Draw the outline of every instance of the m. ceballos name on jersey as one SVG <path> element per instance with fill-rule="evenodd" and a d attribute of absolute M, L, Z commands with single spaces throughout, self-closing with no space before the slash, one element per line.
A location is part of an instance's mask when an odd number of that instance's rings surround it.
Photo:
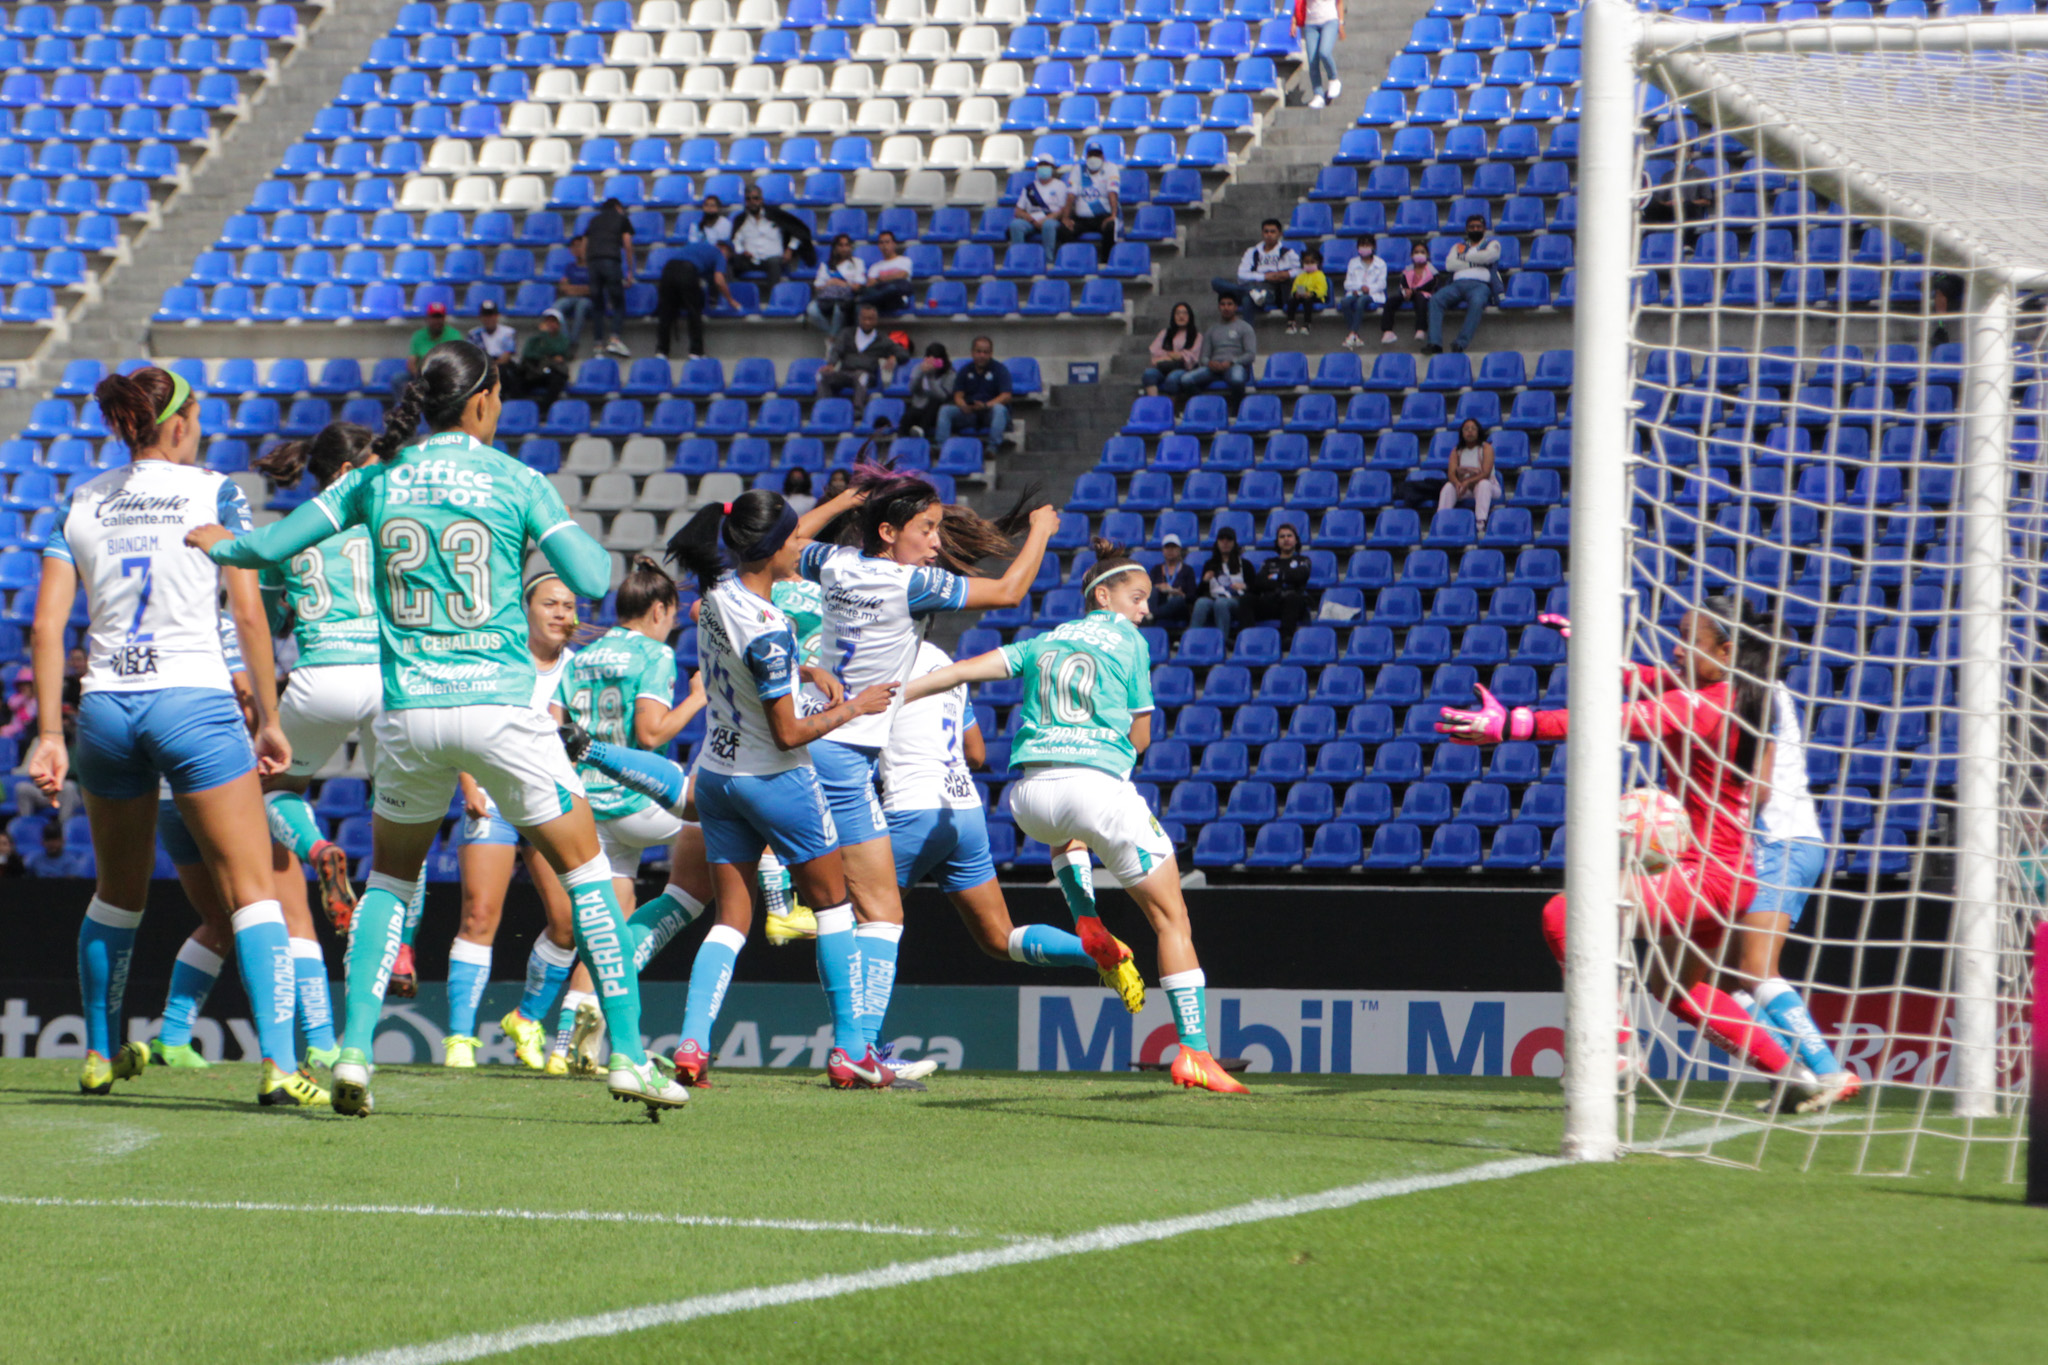
<path fill-rule="evenodd" d="M 180 495 L 150 495 L 120 492 L 100 502 L 94 509 L 95 516 L 104 527 L 184 524 L 187 519 L 188 498 Z"/>
<path fill-rule="evenodd" d="M 495 477 L 491 472 L 446 459 L 430 458 L 403 463 L 393 467 L 387 477 L 387 501 L 390 505 L 419 506 L 446 505 L 461 508 L 482 509 L 493 505 Z"/>

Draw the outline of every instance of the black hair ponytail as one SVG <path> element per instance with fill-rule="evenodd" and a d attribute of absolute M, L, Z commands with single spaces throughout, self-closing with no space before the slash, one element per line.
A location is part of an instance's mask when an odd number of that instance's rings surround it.
<path fill-rule="evenodd" d="M 337 421 L 329 424 L 311 439 L 280 444 L 251 462 L 251 467 L 284 488 L 296 485 L 305 474 L 310 472 L 320 488 L 325 489 L 349 470 L 368 461 L 376 437 L 368 428 L 354 423 Z"/>
<path fill-rule="evenodd" d="M 782 496 L 771 490 L 748 490 L 730 504 L 705 504 L 669 541 L 666 550 L 668 561 L 696 577 L 701 591 L 708 592 L 738 559 L 729 546 L 756 544 L 776 526 L 787 505 Z"/>
<path fill-rule="evenodd" d="M 498 384 L 496 365 L 482 349 L 465 340 L 452 340 L 435 345 L 421 361 L 418 374 L 407 384 L 387 417 L 385 429 L 373 445 L 378 457 L 388 459 L 413 441 L 422 419 L 432 431 L 448 430 L 458 425 L 469 400 Z"/>

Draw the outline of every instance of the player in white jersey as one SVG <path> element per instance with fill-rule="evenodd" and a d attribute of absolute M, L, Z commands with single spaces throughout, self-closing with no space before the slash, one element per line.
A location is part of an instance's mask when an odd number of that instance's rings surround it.
<path fill-rule="evenodd" d="M 275 895 L 258 777 L 288 765 L 290 748 L 278 725 L 272 653 L 254 573 L 222 571 L 184 543 L 188 530 L 214 522 L 247 528 L 247 503 L 231 480 L 194 465 L 201 437 L 197 405 L 183 377 L 150 367 L 103 380 L 94 391 L 105 419 L 130 450 L 131 463 L 79 481 L 69 490 L 45 549 L 31 642 L 40 730 L 27 767 L 38 788 L 54 799 L 72 766 L 61 728 L 65 628 L 81 584 L 88 599 L 87 670 L 77 714 L 77 766 L 98 862 L 96 893 L 81 927 L 79 957 L 89 1048 L 79 1082 L 84 1092 L 101 1095 L 148 1064 L 146 1046 L 117 1041 L 128 965 L 154 868 L 159 782 L 165 780 L 229 905 L 236 952 L 264 1059 L 259 1097 L 266 1105 L 323 1103 L 327 1095 L 300 1074 L 292 1036 L 293 972 L 284 916 Z M 224 584 L 245 651 L 258 726 L 254 747 L 232 690 L 219 627 L 219 594 Z"/>
<path fill-rule="evenodd" d="M 1108 932 L 1095 911 L 1089 853 L 1099 856 L 1138 904 L 1157 934 L 1162 987 L 1169 997 L 1182 1043 L 1169 1072 L 1180 1086 L 1243 1094 L 1246 1087 L 1225 1072 L 1209 1052 L 1205 1020 L 1205 977 L 1196 956 L 1173 848 L 1128 777 L 1138 755 L 1149 744 L 1153 709 L 1149 653 L 1137 626 L 1149 615 L 1150 577 L 1121 547 L 1097 538 L 1097 560 L 1082 587 L 1086 615 L 1053 631 L 926 674 L 904 688 L 905 705 L 965 683 L 1021 676 L 1027 683 L 1012 761 L 1026 774 L 1011 790 L 1012 811 L 1021 830 L 1054 848 L 1054 865 L 1082 942 L 1102 968 L 1130 955 Z"/>
<path fill-rule="evenodd" d="M 859 515 L 860 546 L 809 545 L 798 559 L 797 570 L 824 590 L 819 659 L 848 694 L 881 684 L 901 684 L 909 677 L 931 616 L 943 610 L 1007 607 L 1025 600 L 1058 520 L 1057 510 L 1043 505 L 1024 518 L 1023 502 L 997 522 L 984 521 L 966 508 L 948 508 L 925 480 L 864 466 L 852 485 L 866 496 Z M 894 718 L 894 708 L 841 727 L 813 751 L 813 762 L 832 811 L 855 912 L 843 918 L 818 916 L 817 948 L 820 974 L 833 1009 L 835 1047 L 849 1057 L 862 1056 L 869 1030 L 886 1010 L 902 931 L 903 915 L 888 824 L 875 791 L 876 768 Z M 968 578 L 974 564 L 1011 549 L 1013 534 L 1028 527 L 1026 542 L 1000 579 Z"/>
<path fill-rule="evenodd" d="M 899 888 L 906 889 L 930 875 L 947 894 L 978 946 L 991 957 L 1047 967 L 1094 969 L 1133 1014 L 1143 1009 L 1144 983 L 1127 951 L 1109 967 L 1096 963 L 1076 934 L 1044 924 L 1014 925 L 998 882 L 989 848 L 983 799 L 968 770 L 985 762 L 984 741 L 964 684 L 900 706 L 881 764 L 883 798 L 897 863 Z M 944 650 L 927 642 L 920 647 L 912 681 L 953 663 Z M 871 1026 L 879 1031 L 883 1021 L 878 1016 Z"/>
<path fill-rule="evenodd" d="M 1828 854 L 1807 781 L 1803 734 L 1797 701 L 1781 681 L 1774 684 L 1769 798 L 1756 813 L 1751 844 L 1756 886 L 1754 898 L 1737 920 L 1733 997 L 1759 1023 L 1772 1030 L 1780 1044 L 1813 1071 L 1820 1089 L 1797 1097 L 1798 1112 L 1811 1112 L 1860 1093 L 1862 1079 L 1842 1066 L 1812 1018 L 1798 990 L 1780 975 L 1779 962 L 1786 935 L 1802 921 L 1812 890 L 1826 868 Z"/>

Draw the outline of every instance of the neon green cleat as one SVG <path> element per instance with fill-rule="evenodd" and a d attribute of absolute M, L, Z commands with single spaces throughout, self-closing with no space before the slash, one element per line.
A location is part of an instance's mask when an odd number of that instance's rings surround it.
<path fill-rule="evenodd" d="M 143 1075 L 150 1063 L 150 1054 L 147 1045 L 137 1041 L 131 1041 L 124 1044 L 112 1060 L 111 1067 L 112 1080 L 134 1079 Z"/>
<path fill-rule="evenodd" d="M 514 1043 L 518 1061 L 530 1069 L 541 1070 L 545 1065 L 547 1036 L 542 1024 L 525 1018 L 515 1008 L 500 1020 L 500 1028 Z"/>
<path fill-rule="evenodd" d="M 92 1095 L 106 1095 L 111 1092 L 113 1077 L 111 1065 L 105 1057 L 96 1052 L 88 1052 L 81 1067 L 79 1085 L 81 1093 Z"/>
<path fill-rule="evenodd" d="M 480 1045 L 480 1040 L 473 1036 L 452 1035 L 444 1038 L 444 1067 L 458 1069 L 475 1069 L 477 1065 L 475 1056 L 476 1050 Z"/>
<path fill-rule="evenodd" d="M 349 1116 L 368 1117 L 373 1107 L 369 1086 L 371 1070 L 367 1057 L 359 1049 L 343 1049 L 333 1068 L 331 1104 L 335 1112 Z"/>
<path fill-rule="evenodd" d="M 324 1049 L 308 1047 L 305 1053 L 306 1060 L 309 1064 L 331 1069 L 342 1052 L 339 1046 Z"/>
<path fill-rule="evenodd" d="M 569 1066 L 567 1057 L 563 1052 L 551 1051 L 546 1055 L 544 1068 L 545 1074 L 552 1076 L 565 1076 L 569 1074 Z"/>
<path fill-rule="evenodd" d="M 259 1093 L 259 1104 L 268 1107 L 309 1107 L 324 1106 L 330 1103 L 330 1093 L 319 1086 L 316 1080 L 302 1068 L 287 1074 L 266 1058 L 264 1064 L 262 1084 Z"/>
<path fill-rule="evenodd" d="M 151 1040 L 151 1064 L 177 1068 L 204 1069 L 211 1065 L 191 1044 L 165 1045 L 159 1040 Z"/>
<path fill-rule="evenodd" d="M 608 1056 L 598 1052 L 598 1040 L 604 1029 L 604 1021 L 600 1007 L 594 1001 L 586 1000 L 578 1005 L 570 1038 L 571 1073 L 580 1076 L 595 1076 L 608 1072 Z"/>
<path fill-rule="evenodd" d="M 798 938 L 817 938 L 817 923 L 813 910 L 793 901 L 787 914 L 768 913 L 765 918 L 765 934 L 771 946 L 781 946 Z"/>

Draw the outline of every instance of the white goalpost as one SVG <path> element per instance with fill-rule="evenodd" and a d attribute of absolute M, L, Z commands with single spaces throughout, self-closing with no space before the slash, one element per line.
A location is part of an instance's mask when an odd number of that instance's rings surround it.
<path fill-rule="evenodd" d="M 2012 1180 L 2025 1145 L 2033 932 L 2041 919 L 2048 802 L 2048 467 L 2039 460 L 2048 389 L 2039 292 L 2048 276 L 2048 16 L 1718 24 L 1671 20 L 1615 0 L 1587 0 L 1585 7 L 1573 415 L 1564 1155 L 1603 1161 L 1688 1114 L 1724 1121 L 1710 1155 L 1751 1165 L 1786 1139 L 1810 1162 L 1822 1143 L 1853 1142 L 1856 1169 L 1908 1173 L 1953 1149 L 1958 1169 L 1987 1153 Z M 1832 1106 L 1755 1105 L 1769 1079 L 1666 1013 L 1662 983 L 1699 949 L 1649 939 L 1614 837 L 1624 788 L 1666 782 L 1664 756 L 1594 722 L 1649 694 L 1623 668 L 1668 659 L 1683 615 L 1709 600 L 1741 602 L 1793 713 L 1827 860 L 1774 973 L 1797 987 L 1860 1095 Z M 1761 941 L 1730 923 L 1709 968 L 1724 990 L 1753 986 Z M 1778 752 L 1768 719 L 1755 733 L 1759 767 Z"/>

